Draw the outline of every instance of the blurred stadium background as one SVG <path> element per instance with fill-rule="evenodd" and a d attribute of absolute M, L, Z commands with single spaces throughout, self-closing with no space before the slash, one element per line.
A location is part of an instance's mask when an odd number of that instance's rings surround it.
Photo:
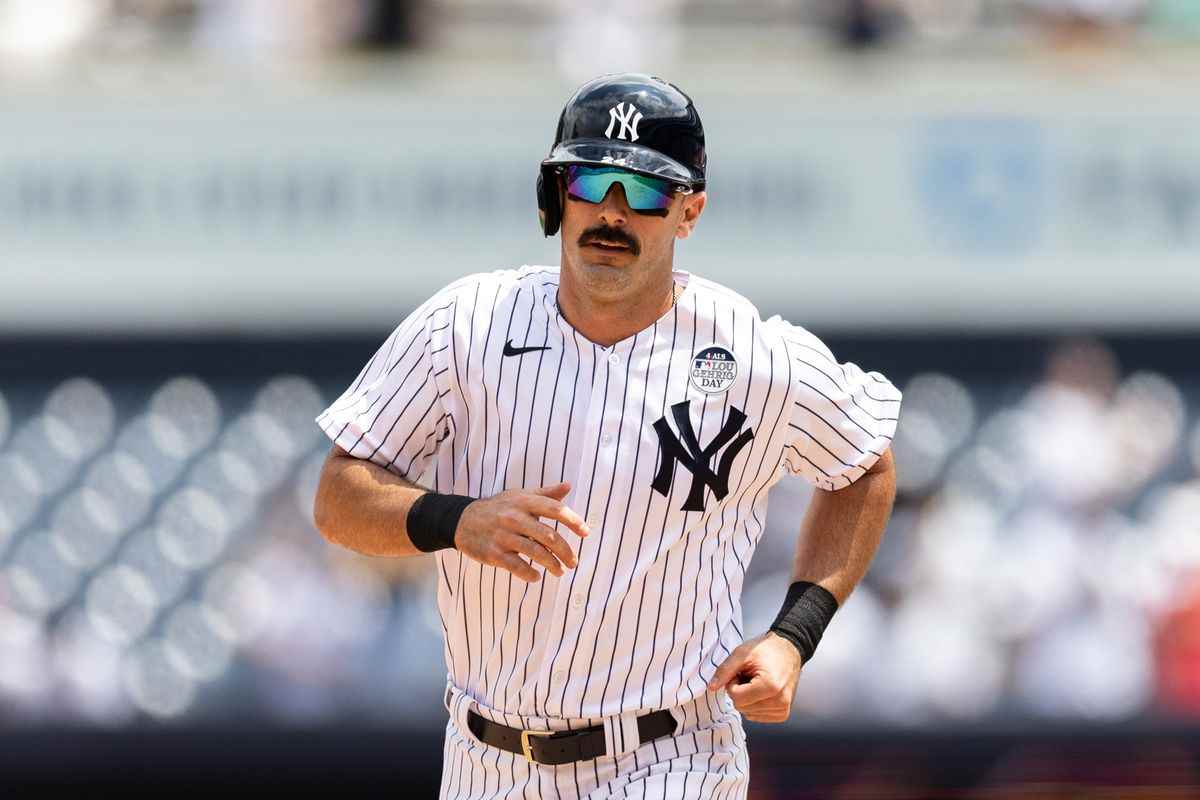
<path fill-rule="evenodd" d="M 429 561 L 364 558 L 325 544 L 310 522 L 311 498 L 327 445 L 311 418 L 343 389 L 393 326 L 432 291 L 465 273 L 558 261 L 558 243 L 537 233 L 533 181 L 562 104 L 575 84 L 600 72 L 636 67 L 676 81 L 695 98 L 709 135 L 710 203 L 696 236 L 677 248 L 677 265 L 727 284 L 824 338 L 839 356 L 887 373 L 907 395 L 895 448 L 901 487 L 893 520 L 870 575 L 835 619 L 784 726 L 751 726 L 752 797 L 1194 797 L 1200 790 L 1200 363 L 1200 4 L 1193 0 L 255 0 L 0 0 L 0 783 L 19 793 L 153 781 L 191 785 L 328 785 L 433 797 L 440 768 L 444 669 Z M 807 490 L 786 479 L 773 492 L 769 525 L 742 597 L 748 629 L 765 628 L 776 611 Z"/>

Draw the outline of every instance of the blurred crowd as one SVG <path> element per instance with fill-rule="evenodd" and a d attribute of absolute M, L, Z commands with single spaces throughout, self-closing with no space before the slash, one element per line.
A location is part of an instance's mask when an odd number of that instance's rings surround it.
<path fill-rule="evenodd" d="M 37 62 L 82 55 L 113 56 L 142 53 L 196 52 L 225 58 L 263 60 L 282 55 L 308 55 L 348 49 L 400 48 L 412 44 L 418 32 L 414 14 L 420 4 L 413 0 L 0 0 L 0 57 Z"/>
<path fill-rule="evenodd" d="M 442 47 L 455 38 L 455 29 L 474 25 L 497 31 L 508 28 L 551 32 L 554 46 L 526 54 L 536 59 L 549 52 L 569 79 L 648 61 L 659 63 L 679 52 L 680 27 L 690 24 L 754 23 L 813 31 L 817 36 L 798 35 L 800 48 L 822 39 L 858 49 L 908 42 L 941 45 L 1045 40 L 1056 46 L 1123 43 L 1138 37 L 1192 40 L 1200 37 L 1200 6 L 1191 0 L 798 0 L 780 3 L 769 0 L 605 0 L 249 0 L 0 0 L 0 66 L 39 64 L 74 56 L 120 57 L 125 55 L 192 52 L 221 59 L 262 61 L 361 50 Z"/>
<path fill-rule="evenodd" d="M 825 13 L 846 44 L 852 47 L 868 47 L 891 42 L 907 37 L 946 43 L 970 40 L 989 30 L 1028 35 L 1022 38 L 1040 39 L 1059 47 L 1091 44 L 1104 45 L 1125 43 L 1138 34 L 1169 38 L 1194 36 L 1200 28 L 1200 9 L 1191 0 L 827 0 Z"/>
<path fill-rule="evenodd" d="M 279 375 L 250 384 L 179 376 L 155 380 L 73 378 L 47 386 L 9 382 L 0 395 L 0 717 L 7 725 L 64 722 L 111 726 L 142 718 L 292 722 L 439 722 L 444 713 L 437 699 L 445 674 L 430 560 L 366 558 L 326 543 L 311 525 L 312 495 L 328 445 L 311 419 L 342 387 L 322 376 Z M 791 724 L 853 723 L 934 726 L 944 721 L 1194 719 L 1200 714 L 1200 434 L 1195 408 L 1200 384 L 1180 384 L 1161 374 L 1122 368 L 1104 343 L 1070 339 L 1056 348 L 1035 383 L 1002 373 L 989 385 L 931 371 L 904 381 L 906 402 L 895 444 L 900 487 L 895 513 L 872 570 L 835 619 L 814 661 L 805 670 Z M 750 569 L 743 600 L 745 630 L 765 629 L 777 610 L 808 489 L 800 480 L 785 478 L 773 489 L 767 529 Z"/>
<path fill-rule="evenodd" d="M 1135 370 L 1123 375 L 1109 348 L 1094 340 L 1070 340 L 1053 350 L 1042 379 L 1014 396 L 1013 387 L 968 386 L 945 374 L 919 374 L 905 386 L 906 403 L 895 445 L 901 495 L 881 553 L 865 585 L 848 602 L 802 682 L 800 696 L 807 709 L 818 716 L 882 716 L 899 723 L 946 719 L 1029 717 L 1117 720 L 1148 713 L 1165 717 L 1194 715 L 1200 706 L 1200 627 L 1200 423 L 1188 427 L 1187 396 L 1177 384 L 1159 373 Z M 770 598 L 752 611 L 769 620 Z"/>

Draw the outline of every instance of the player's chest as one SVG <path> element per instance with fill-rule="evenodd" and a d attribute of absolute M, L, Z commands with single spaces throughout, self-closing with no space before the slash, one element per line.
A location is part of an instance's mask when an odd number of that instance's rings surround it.
<path fill-rule="evenodd" d="M 481 359 L 464 367 L 463 396 L 472 405 L 511 416 L 544 417 L 564 427 L 619 425 L 654 437 L 664 424 L 675 430 L 683 442 L 724 430 L 728 421 L 755 415 L 748 408 L 764 391 L 769 392 L 771 380 L 754 365 L 757 354 L 751 348 L 739 349 L 727 342 L 673 342 L 669 339 L 635 345 L 627 342 L 605 349 L 574 337 L 531 341 L 518 345 L 506 340 L 498 358 Z"/>
<path fill-rule="evenodd" d="M 597 348 L 559 340 L 542 350 L 527 350 L 476 374 L 476 379 L 464 383 L 469 425 L 476 448 L 495 446 L 497 461 L 511 465 L 509 475 L 520 484 L 529 483 L 531 472 L 569 480 L 586 480 L 596 493 L 648 490 L 678 511 L 699 511 L 733 491 L 746 476 L 758 473 L 754 465 L 770 463 L 774 428 L 767 417 L 778 419 L 780 398 L 787 393 L 773 379 L 771 369 L 761 370 L 770 354 L 735 347 L 732 343 L 657 343 L 655 347 Z"/>

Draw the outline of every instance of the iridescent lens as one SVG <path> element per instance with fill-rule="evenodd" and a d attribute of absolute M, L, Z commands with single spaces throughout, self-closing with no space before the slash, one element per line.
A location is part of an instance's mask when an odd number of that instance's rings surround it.
<path fill-rule="evenodd" d="M 670 204 L 675 187 L 671 182 L 630 172 L 616 167 L 593 167 L 571 164 L 567 169 L 567 191 L 572 197 L 592 203 L 601 203 L 613 184 L 621 183 L 630 209 L 645 212 L 665 212 Z"/>

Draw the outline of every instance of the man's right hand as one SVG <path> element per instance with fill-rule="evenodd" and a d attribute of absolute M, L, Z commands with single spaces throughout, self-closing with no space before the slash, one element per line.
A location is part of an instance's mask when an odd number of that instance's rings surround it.
<path fill-rule="evenodd" d="M 510 490 L 470 503 L 460 517 L 454 539 L 455 548 L 474 560 L 507 570 L 517 577 L 528 582 L 540 580 L 540 573 L 521 556 L 540 564 L 557 576 L 563 575 L 563 565 L 573 569 L 577 564 L 576 556 L 561 535 L 539 519 L 556 520 L 581 538 L 589 533 L 588 525 L 580 515 L 560 501 L 570 492 L 570 484 L 565 482 L 530 490 Z"/>

